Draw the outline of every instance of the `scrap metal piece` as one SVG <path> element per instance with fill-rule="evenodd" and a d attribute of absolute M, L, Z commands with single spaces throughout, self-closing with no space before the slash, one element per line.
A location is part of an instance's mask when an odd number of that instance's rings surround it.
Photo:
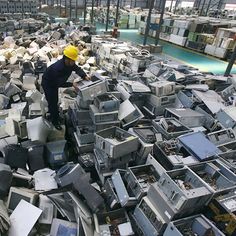
<path fill-rule="evenodd" d="M 87 81 L 83 80 L 78 82 L 78 86 L 79 94 L 83 99 L 85 101 L 89 100 L 93 100 L 96 96 L 103 94 L 107 92 L 106 82 L 104 78 L 98 74 L 94 74 L 91 78 L 91 80 Z"/>
<path fill-rule="evenodd" d="M 166 223 L 165 221 L 156 208 L 147 197 L 143 197 L 141 201 L 136 207 L 134 211 L 133 216 L 136 222 L 139 229 L 142 233 L 142 235 L 147 235 L 154 236 L 162 234 L 164 230 L 166 227 Z"/>
<path fill-rule="evenodd" d="M 217 120 L 226 128 L 230 128 L 234 129 L 236 125 L 236 107 L 231 106 L 224 108 L 225 109 L 219 111 L 216 115 Z"/>
<path fill-rule="evenodd" d="M 204 103 L 213 114 L 215 114 L 220 111 L 220 110 L 225 108 L 224 102 L 223 98 L 214 91 L 213 90 L 209 90 L 205 92 L 197 91 L 198 90 L 193 90 L 192 92 L 198 99 Z"/>
<path fill-rule="evenodd" d="M 183 236 L 181 235 L 190 236 L 202 235 L 217 236 L 224 236 L 225 234 L 220 231 L 214 224 L 203 215 L 195 215 L 197 216 L 192 216 L 174 221 L 169 223 L 163 235 L 163 236 L 167 236 L 171 235 L 176 236 Z"/>
<path fill-rule="evenodd" d="M 143 115 L 139 109 L 136 105 L 131 103 L 129 100 L 125 100 L 124 102 L 120 104 L 120 110 L 119 108 L 118 119 L 123 122 L 123 126 L 127 126 L 143 118 Z"/>
<path fill-rule="evenodd" d="M 106 236 L 113 235 L 130 235 L 130 236 L 134 235 L 133 229 L 132 229 L 129 218 L 127 212 L 123 209 L 119 209 L 113 211 L 102 213 L 98 213 L 94 215 L 95 227 L 96 232 L 100 235 Z"/>
<path fill-rule="evenodd" d="M 137 134 L 140 139 L 141 139 L 146 143 L 155 143 L 156 141 L 156 130 L 152 127 L 135 127 L 131 130 L 133 130 L 135 134 Z"/>
<path fill-rule="evenodd" d="M 95 134 L 95 146 L 100 149 L 104 151 L 106 153 L 112 158 L 118 158 L 133 152 L 137 150 L 138 148 L 138 138 L 135 136 L 130 134 L 126 131 L 117 127 L 112 127 L 107 129 L 100 131 Z"/>
<path fill-rule="evenodd" d="M 127 206 L 133 206 L 137 204 L 138 200 L 135 196 L 131 191 L 128 191 L 127 181 L 125 177 L 126 171 L 124 170 L 118 169 L 113 173 L 112 177 L 112 181 L 114 185 L 120 203 L 122 207 Z"/>
<path fill-rule="evenodd" d="M 223 145 L 230 142 L 235 140 L 236 137 L 234 132 L 233 130 L 229 128 L 230 129 L 224 129 L 210 133 L 207 134 L 207 138 L 213 143 L 218 146 L 219 145 Z"/>
<path fill-rule="evenodd" d="M 155 95 L 159 97 L 161 97 L 171 95 L 175 93 L 175 84 L 174 82 L 164 81 L 156 81 L 158 82 L 150 83 L 149 85 L 151 89 L 151 92 Z"/>
<path fill-rule="evenodd" d="M 189 108 L 166 108 L 164 115 L 165 118 L 173 117 L 179 120 L 180 122 L 188 127 L 196 127 L 203 126 L 205 121 L 205 117 L 204 115 Z"/>
<path fill-rule="evenodd" d="M 98 108 L 94 105 L 90 105 L 89 108 L 90 114 L 93 121 L 93 123 L 99 124 L 98 123 L 108 122 L 117 121 L 118 119 L 118 110 L 114 111 L 106 112 L 100 112 Z"/>
<path fill-rule="evenodd" d="M 204 163 L 195 164 L 189 167 L 192 170 L 205 182 L 209 185 L 209 189 L 213 192 L 215 196 L 224 193 L 228 192 L 234 189 L 235 189 L 236 177 L 236 175 L 232 172 L 219 161 L 217 160 L 213 160 L 215 161 L 211 161 Z"/>
<path fill-rule="evenodd" d="M 191 132 L 193 131 L 178 120 L 174 118 L 162 118 L 160 119 L 156 119 L 152 121 L 153 126 L 160 132 L 161 132 L 164 137 L 169 140 L 170 139 L 176 138 L 181 135 Z"/>
<path fill-rule="evenodd" d="M 110 112 L 119 110 L 120 102 L 114 95 L 108 93 L 106 94 L 100 95 L 96 97 L 94 101 L 94 105 L 97 107 L 100 112 Z"/>
<path fill-rule="evenodd" d="M 113 183 L 111 179 L 112 178 L 108 178 L 105 183 L 104 186 L 106 201 L 110 208 L 113 209 L 118 208 L 120 206 L 118 197 L 116 191 L 115 193 L 115 188 Z"/>
<path fill-rule="evenodd" d="M 160 177 L 160 176 L 153 166 L 151 165 L 140 165 L 138 166 L 130 167 L 129 166 L 128 171 L 125 175 L 128 184 L 127 185 L 129 190 L 133 192 L 137 199 L 141 199 L 144 195 L 145 196 L 151 184 L 152 184 L 158 181 Z"/>
<path fill-rule="evenodd" d="M 191 170 L 188 167 L 180 169 L 168 171 L 161 174 L 160 179 L 155 183 L 151 185 L 147 193 L 148 198 L 156 208 L 166 222 L 170 222 L 174 218 L 181 217 L 195 213 L 199 211 L 203 208 L 212 197 L 213 193 L 209 189 L 202 179 L 198 176 Z"/>

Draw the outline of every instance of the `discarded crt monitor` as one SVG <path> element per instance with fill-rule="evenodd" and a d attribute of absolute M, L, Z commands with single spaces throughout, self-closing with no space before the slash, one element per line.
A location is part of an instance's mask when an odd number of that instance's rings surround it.
<path fill-rule="evenodd" d="M 86 175 L 85 171 L 83 169 L 80 165 L 81 164 L 75 164 L 71 162 L 68 163 L 59 169 L 55 178 L 58 184 L 62 185 L 60 186 L 64 186 L 68 185 L 72 183 L 78 179 L 83 175 Z M 89 175 L 87 180 L 89 181 Z"/>
<path fill-rule="evenodd" d="M 11 144 L 3 148 L 4 156 L 4 163 L 8 165 L 12 168 L 21 168 L 26 169 L 26 165 L 28 157 L 28 151 L 27 149 L 15 144 Z"/>
<path fill-rule="evenodd" d="M 66 186 L 67 185 L 72 184 L 75 189 L 86 199 L 88 205 L 94 213 L 95 212 L 96 212 L 103 209 L 104 207 L 104 201 L 103 199 L 97 191 L 93 188 L 89 182 L 90 181 L 90 177 L 88 173 L 87 174 L 79 164 L 67 163 L 67 164 L 60 168 L 55 178 L 58 183 L 62 186 Z"/>
<path fill-rule="evenodd" d="M 45 148 L 44 144 L 39 141 L 25 141 L 27 142 L 23 142 L 22 145 L 23 147 L 27 148 L 28 152 L 28 161 L 29 168 L 31 172 L 42 169 L 46 167 L 45 163 L 44 154 Z"/>
<path fill-rule="evenodd" d="M 38 60 L 34 63 L 35 73 L 36 75 L 42 73 L 44 73 L 47 67 L 47 66 L 46 62 L 39 60 Z"/>
<path fill-rule="evenodd" d="M 26 61 L 22 63 L 22 67 L 24 67 L 22 69 L 23 75 L 26 74 L 34 74 L 34 71 L 32 62 L 28 61 Z"/>
<path fill-rule="evenodd" d="M 0 197 L 2 196 L 6 196 L 8 193 L 8 191 L 11 185 L 12 177 L 12 173 L 11 168 L 7 165 L 0 163 L 0 177 L 1 181 L 0 190 Z"/>
<path fill-rule="evenodd" d="M 28 138 L 32 140 L 33 141 L 40 141 L 44 143 L 46 143 L 46 140 L 48 135 L 51 128 L 51 126 L 49 122 L 45 119 L 41 117 L 37 117 L 37 118 L 29 120 L 27 120 L 27 124 Z"/>
<path fill-rule="evenodd" d="M 48 162 L 52 168 L 65 164 L 67 160 L 67 156 L 66 151 L 67 149 L 66 142 L 67 144 L 66 140 L 60 140 L 58 141 L 50 142 L 46 144 L 46 157 Z"/>
<path fill-rule="evenodd" d="M 11 211 L 12 211 L 16 208 L 18 204 L 22 199 L 32 204 L 32 205 L 36 204 L 36 202 L 38 198 L 38 193 L 32 190 L 25 188 L 21 188 L 11 187 L 10 190 L 8 197 L 7 204 L 8 209 Z"/>

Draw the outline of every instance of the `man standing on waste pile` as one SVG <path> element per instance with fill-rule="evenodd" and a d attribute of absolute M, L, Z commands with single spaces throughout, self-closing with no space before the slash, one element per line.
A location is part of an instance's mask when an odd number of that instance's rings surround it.
<path fill-rule="evenodd" d="M 52 123 L 56 129 L 61 130 L 62 128 L 60 124 L 59 118 L 58 99 L 58 88 L 63 87 L 72 87 L 72 86 L 76 88 L 76 83 L 67 82 L 73 70 L 83 79 L 88 80 L 90 79 L 82 69 L 75 64 L 75 62 L 78 58 L 78 50 L 76 46 L 68 45 L 64 50 L 64 55 L 62 59 L 56 62 L 47 68 L 43 75 L 42 80 L 42 86 L 44 90 L 46 99 L 48 103 L 49 112 L 50 114 L 50 118 Z"/>

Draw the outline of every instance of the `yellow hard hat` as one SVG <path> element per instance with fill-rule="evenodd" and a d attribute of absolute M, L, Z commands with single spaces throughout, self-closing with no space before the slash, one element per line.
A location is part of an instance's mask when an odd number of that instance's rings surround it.
<path fill-rule="evenodd" d="M 78 52 L 79 52 L 77 48 L 77 47 L 71 45 L 67 46 L 64 50 L 64 55 L 68 58 L 75 61 L 78 59 Z"/>

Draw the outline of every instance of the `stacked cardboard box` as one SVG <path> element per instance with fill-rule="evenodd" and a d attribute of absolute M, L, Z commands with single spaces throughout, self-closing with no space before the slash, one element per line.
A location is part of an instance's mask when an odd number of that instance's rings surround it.
<path fill-rule="evenodd" d="M 141 17 L 143 13 L 147 14 L 147 10 L 142 11 L 138 8 L 130 9 L 120 8 L 118 14 L 118 27 L 121 29 L 135 29 L 139 28 L 139 24 L 141 20 Z M 96 21 L 103 23 L 107 22 L 106 21 L 107 8 L 105 7 L 95 7 L 94 10 L 94 17 Z M 116 6 L 110 6 L 109 23 L 109 25 L 113 26 L 115 21 L 116 15 Z M 91 7 L 88 7 L 88 14 L 91 15 Z"/>
<path fill-rule="evenodd" d="M 125 14 L 120 15 L 120 17 L 118 23 L 119 28 L 128 28 L 129 16 L 127 13 Z"/>
<path fill-rule="evenodd" d="M 226 22 L 225 20 L 214 19 L 207 17 L 201 17 L 197 18 L 189 16 L 182 17 L 176 16 L 172 16 L 164 15 L 163 23 L 161 27 L 160 38 L 166 41 L 200 52 L 204 52 L 208 54 L 224 59 L 229 58 L 232 51 L 235 46 L 235 39 L 234 41 L 235 29 L 229 27 L 234 26 L 234 22 L 230 21 Z M 154 14 L 151 18 L 151 20 L 149 32 L 149 36 L 155 37 L 158 26 L 159 20 L 159 15 Z M 147 18 L 145 14 L 141 17 L 141 21 L 139 25 L 139 33 L 144 34 L 145 32 L 146 22 Z"/>
<path fill-rule="evenodd" d="M 230 29 L 226 28 L 219 28 L 216 34 L 216 36 L 212 44 L 207 44 L 205 51 L 207 54 L 215 56 L 219 58 L 223 59 L 227 58 L 227 54 L 228 56 L 233 50 L 236 45 L 235 37 L 236 33 L 236 29 L 234 28 Z"/>
<path fill-rule="evenodd" d="M 190 48 L 197 51 L 203 52 L 205 48 L 205 46 L 207 39 L 206 35 L 205 35 L 201 32 L 204 32 L 204 29 L 207 25 L 207 21 L 193 21 L 190 26 L 189 30 L 188 41 L 186 47 Z"/>
<path fill-rule="evenodd" d="M 189 34 L 190 21 L 186 19 L 187 20 L 181 20 L 175 19 L 177 20 L 174 20 L 173 26 L 169 41 L 176 44 L 181 46 L 185 46 L 187 40 L 188 32 Z"/>
<path fill-rule="evenodd" d="M 129 17 L 128 27 L 130 29 L 135 29 L 136 27 L 136 19 L 137 21 L 136 16 L 134 13 L 130 12 L 129 15 L 128 19 Z"/>

